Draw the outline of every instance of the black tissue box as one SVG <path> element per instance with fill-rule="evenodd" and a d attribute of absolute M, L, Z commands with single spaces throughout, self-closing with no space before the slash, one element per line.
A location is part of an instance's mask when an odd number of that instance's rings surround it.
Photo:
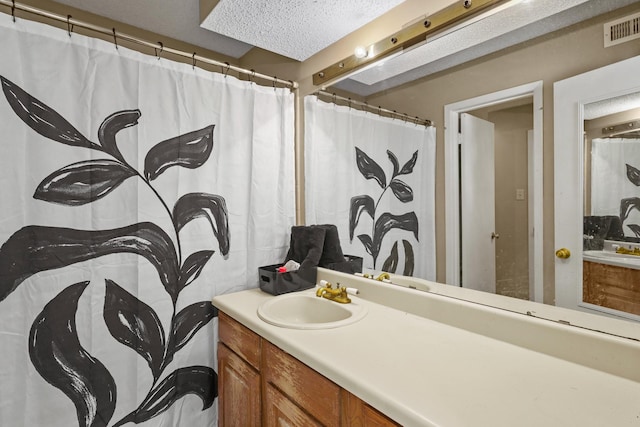
<path fill-rule="evenodd" d="M 259 267 L 259 285 L 261 290 L 273 295 L 280 295 L 286 293 L 308 289 L 315 287 L 316 282 L 315 277 L 318 270 L 314 268 L 312 274 L 314 277 L 312 281 L 308 278 L 302 278 L 296 271 L 280 273 L 276 270 L 283 265 L 281 264 Z"/>

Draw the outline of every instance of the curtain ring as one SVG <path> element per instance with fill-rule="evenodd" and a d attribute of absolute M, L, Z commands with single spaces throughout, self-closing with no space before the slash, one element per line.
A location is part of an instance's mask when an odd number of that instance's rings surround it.
<path fill-rule="evenodd" d="M 408 117 L 406 113 L 403 113 L 405 123 L 408 123 Z"/>
<path fill-rule="evenodd" d="M 419 119 L 417 115 L 415 118 L 415 126 L 417 127 Z"/>
<path fill-rule="evenodd" d="M 367 115 L 368 111 L 369 106 L 367 101 L 364 101 L 363 110 Z"/>
<path fill-rule="evenodd" d="M 254 69 L 250 69 L 251 73 L 249 76 L 249 80 L 251 84 L 253 84 L 255 79 L 255 73 L 256 73 Z"/>
<path fill-rule="evenodd" d="M 378 106 L 378 115 L 381 115 L 381 106 Z"/>
<path fill-rule="evenodd" d="M 163 43 L 159 41 L 158 43 L 160 46 L 160 51 L 158 52 L 157 48 L 154 48 L 155 55 L 159 61 L 160 57 L 160 56 L 163 51 Z"/>
<path fill-rule="evenodd" d="M 15 11 L 15 0 L 12 0 L 12 4 L 11 11 L 12 18 L 14 23 L 16 22 Z"/>
<path fill-rule="evenodd" d="M 112 28 L 112 30 L 114 42 L 116 49 L 118 49 L 118 45 L 117 41 L 116 32 L 115 28 Z"/>
<path fill-rule="evenodd" d="M 274 76 L 273 83 L 273 88 L 275 92 L 277 88 L 276 87 L 277 76 Z"/>
<path fill-rule="evenodd" d="M 348 106 L 351 111 L 351 99 L 349 96 L 348 101 Z"/>
<path fill-rule="evenodd" d="M 67 22 L 68 32 L 68 36 L 71 37 L 71 32 L 72 34 L 73 30 L 74 25 L 70 23 L 70 19 L 72 18 L 72 15 L 67 15 Z"/>
<path fill-rule="evenodd" d="M 396 110 L 393 110 L 392 119 L 392 120 L 396 120 L 395 119 L 397 115 L 397 114 Z"/>
<path fill-rule="evenodd" d="M 230 68 L 230 64 L 229 62 L 225 62 L 226 66 L 226 70 L 223 71 L 224 78 L 226 78 L 228 74 Z"/>
<path fill-rule="evenodd" d="M 192 55 L 192 69 L 196 70 L 195 69 L 196 63 L 195 55 L 196 57 L 196 53 L 195 51 Z"/>
<path fill-rule="evenodd" d="M 336 95 L 335 91 L 332 95 L 332 100 L 333 104 L 336 104 Z"/>

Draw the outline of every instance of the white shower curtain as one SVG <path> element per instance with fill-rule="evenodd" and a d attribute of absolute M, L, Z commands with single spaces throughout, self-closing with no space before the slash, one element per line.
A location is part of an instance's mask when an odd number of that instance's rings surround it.
<path fill-rule="evenodd" d="M 14 23 L 9 15 L 0 14 L 0 187 L 0 426 L 45 426 L 49 427 L 141 425 L 150 426 L 214 426 L 217 418 L 216 313 L 209 300 L 215 295 L 258 286 L 258 267 L 282 261 L 288 246 L 288 234 L 295 219 L 293 139 L 293 97 L 289 90 L 262 86 L 131 51 L 105 42 L 19 19 Z"/>
<path fill-rule="evenodd" d="M 362 256 L 365 269 L 380 271 L 384 270 L 435 281 L 435 128 L 422 126 L 320 101 L 316 96 L 307 96 L 305 100 L 305 213 L 307 224 L 331 223 L 337 225 L 343 250 L 346 254 Z"/>
<path fill-rule="evenodd" d="M 626 236 L 640 237 L 640 140 L 633 138 L 598 138 L 592 140 L 591 161 L 591 215 L 600 216 L 619 215 L 623 225 L 623 231 Z"/>

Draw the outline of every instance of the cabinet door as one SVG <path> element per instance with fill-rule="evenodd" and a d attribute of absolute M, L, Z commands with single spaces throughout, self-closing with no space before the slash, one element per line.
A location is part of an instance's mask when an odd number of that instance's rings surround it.
<path fill-rule="evenodd" d="M 220 343 L 218 347 L 218 370 L 219 374 L 218 381 L 219 394 L 218 407 L 219 423 L 220 427 L 248 427 L 252 426 L 259 427 L 261 423 L 261 412 L 260 405 L 261 400 L 260 377 L 259 373 L 224 345 Z"/>
<path fill-rule="evenodd" d="M 342 427 L 394 427 L 400 425 L 373 408 L 357 397 L 342 388 L 341 394 L 343 410 L 342 411 Z"/>
<path fill-rule="evenodd" d="M 264 404 L 265 418 L 264 427 L 308 427 L 316 426 L 321 427 L 322 425 L 316 420 L 301 409 L 270 384 L 265 384 L 265 393 Z"/>

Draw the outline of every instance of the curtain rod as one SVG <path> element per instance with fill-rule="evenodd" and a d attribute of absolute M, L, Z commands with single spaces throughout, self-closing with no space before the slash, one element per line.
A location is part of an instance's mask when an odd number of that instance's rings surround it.
<path fill-rule="evenodd" d="M 399 113 L 396 111 L 383 108 L 379 106 L 377 107 L 371 105 L 365 102 L 358 101 L 331 93 L 324 91 L 317 91 L 312 94 L 319 96 L 324 96 L 332 98 L 333 104 L 337 100 L 345 102 L 350 106 L 353 104 L 360 106 L 364 109 L 367 108 L 372 112 L 380 114 L 382 112 L 401 119 L 407 122 L 415 123 L 416 125 L 433 126 L 433 122 L 431 120 L 408 116 L 406 113 Z"/>
<path fill-rule="evenodd" d="M 255 72 L 255 70 L 249 70 L 201 56 L 197 55 L 196 52 L 191 53 L 165 46 L 160 42 L 153 42 L 123 33 L 117 33 L 115 28 L 110 29 L 72 18 L 71 15 L 64 16 L 35 7 L 9 0 L 0 0 L 0 4 L 11 8 L 11 15 L 15 18 L 15 10 L 18 10 L 41 16 L 67 24 L 69 33 L 73 32 L 73 27 L 76 26 L 113 37 L 113 42 L 117 45 L 117 40 L 119 39 L 131 42 L 154 49 L 161 52 L 166 52 L 186 58 L 191 59 L 194 66 L 199 62 L 207 63 L 211 65 L 220 66 L 224 75 L 230 70 L 247 75 L 251 78 L 257 77 L 261 79 L 280 84 L 294 89 L 298 89 L 298 83 L 289 80 L 285 80 Z"/>

